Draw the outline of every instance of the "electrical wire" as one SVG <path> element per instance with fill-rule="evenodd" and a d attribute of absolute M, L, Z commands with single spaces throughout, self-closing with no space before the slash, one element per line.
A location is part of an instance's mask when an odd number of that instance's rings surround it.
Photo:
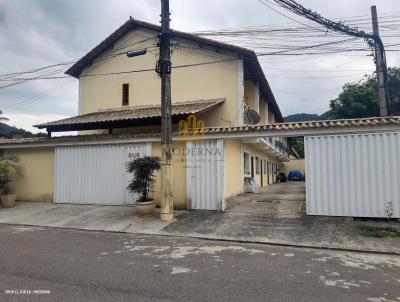
<path fill-rule="evenodd" d="M 8 113 L 32 103 L 42 100 L 43 97 L 50 94 L 56 90 L 71 83 L 72 83 L 72 79 L 69 80 L 62 84 L 55 87 L 49 89 L 31 97 L 24 99 L 2 109 L 4 110 L 1 111 Z"/>

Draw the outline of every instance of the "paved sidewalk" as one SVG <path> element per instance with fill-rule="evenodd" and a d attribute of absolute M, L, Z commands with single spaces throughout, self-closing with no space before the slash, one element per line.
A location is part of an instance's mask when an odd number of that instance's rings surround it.
<path fill-rule="evenodd" d="M 170 223 L 160 221 L 158 211 L 155 217 L 142 219 L 135 216 L 133 207 L 119 206 L 65 205 L 47 203 L 17 202 L 16 207 L 9 209 L 0 208 L 0 224 L 30 225 L 46 227 L 58 227 L 76 229 L 146 234 L 171 235 L 187 237 L 264 243 L 311 247 L 328 248 L 361 251 L 379 252 L 400 254 L 400 238 L 378 238 L 364 237 L 358 234 L 358 225 L 350 218 L 324 217 L 299 215 L 270 214 L 251 212 L 244 213 L 237 211 L 228 211 L 224 213 L 201 211 L 176 211 L 176 220 Z M 247 196 L 238 196 L 243 199 Z"/>
<path fill-rule="evenodd" d="M 15 207 L 10 209 L 0 208 L 0 223 L 5 224 L 15 224 L 50 227 L 56 227 L 87 230 L 106 231 L 149 234 L 157 234 L 170 222 L 164 222 L 159 219 L 159 212 L 157 208 L 155 216 L 150 218 L 140 218 L 135 215 L 133 206 L 107 206 L 85 205 L 56 204 L 40 202 L 17 202 Z M 186 211 L 174 211 L 177 217 Z"/>
<path fill-rule="evenodd" d="M 224 213 L 188 212 L 179 216 L 177 221 L 160 230 L 162 234 L 200 238 L 231 240 L 235 241 L 277 244 L 295 246 L 324 248 L 387 253 L 400 254 L 400 238 L 377 238 L 360 236 L 358 228 L 361 223 L 355 223 L 352 218 L 309 216 L 305 216 L 285 218 L 262 214 L 229 212 Z M 400 223 L 393 223 L 399 227 Z"/>

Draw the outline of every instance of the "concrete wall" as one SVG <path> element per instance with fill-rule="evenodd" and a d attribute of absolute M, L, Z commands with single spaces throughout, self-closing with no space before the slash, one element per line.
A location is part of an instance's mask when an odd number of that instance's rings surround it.
<path fill-rule="evenodd" d="M 12 184 L 18 196 L 18 200 L 35 201 L 52 201 L 54 189 L 54 148 L 30 148 L 26 149 L 15 149 L 6 150 L 7 153 L 20 157 L 23 174 L 16 179 Z M 226 139 L 224 142 L 225 172 L 225 197 L 229 197 L 243 192 L 243 178 L 250 175 L 244 175 L 243 162 L 243 152 L 247 152 L 254 157 L 254 163 L 257 156 L 260 160 L 277 163 L 277 161 L 267 155 L 260 150 L 255 149 L 251 144 L 244 144 L 238 139 Z M 177 141 L 173 146 L 176 151 L 174 154 L 173 182 L 174 204 L 175 209 L 182 209 L 186 207 L 186 157 L 183 151 L 186 147 L 186 141 Z M 153 196 L 159 206 L 161 188 L 160 177 L 160 173 L 157 173 Z M 268 186 L 268 177 L 271 184 L 274 180 L 273 174 L 269 171 L 263 171 L 263 186 Z M 152 156 L 161 156 L 161 150 L 160 143 L 152 143 Z M 254 177 L 258 185 L 261 185 L 261 174 L 255 173 Z"/>
<path fill-rule="evenodd" d="M 6 150 L 6 153 L 14 155 L 19 158 L 22 169 L 22 175 L 19 176 L 13 181 L 12 186 L 13 191 L 17 194 L 17 199 L 27 201 L 53 201 L 54 183 L 54 149 L 47 148 L 45 149 L 24 149 Z"/>
<path fill-rule="evenodd" d="M 256 106 L 255 101 L 255 93 L 256 85 L 251 81 L 246 80 L 244 83 L 244 100 L 247 105 L 252 109 L 255 110 Z"/>
<path fill-rule="evenodd" d="M 284 163 L 284 172 L 287 176 L 291 170 L 300 170 L 304 175 L 305 169 L 305 160 L 303 159 L 292 159 L 289 161 Z"/>
<path fill-rule="evenodd" d="M 80 100 L 79 109 L 81 114 L 109 108 L 117 108 L 122 106 L 122 83 L 129 83 L 129 106 L 160 104 L 160 80 L 154 71 L 101 76 L 97 74 L 135 70 L 154 69 L 156 61 L 155 53 L 149 52 L 145 55 L 133 58 L 129 58 L 125 55 L 110 57 L 111 52 L 121 52 L 120 48 L 132 49 L 149 47 L 155 44 L 156 38 L 150 40 L 145 43 L 136 44 L 145 39 L 156 35 L 156 32 L 141 29 L 128 33 L 115 44 L 114 51 L 108 51 L 95 60 L 93 64 L 84 70 L 80 78 L 79 89 Z M 226 98 L 225 102 L 216 109 L 200 117 L 205 120 L 206 126 L 227 126 L 237 124 L 238 114 L 238 60 L 219 63 L 173 69 L 172 82 L 172 103 L 199 99 Z M 211 51 L 199 48 L 198 45 L 182 41 L 177 41 L 181 46 L 173 49 L 172 58 L 173 66 L 218 61 L 226 59 L 238 58 L 236 54 Z"/>
<path fill-rule="evenodd" d="M 266 108 L 267 106 L 264 99 L 260 98 L 259 105 L 260 124 L 264 124 L 268 123 L 266 121 Z"/>
<path fill-rule="evenodd" d="M 186 208 L 186 169 L 185 164 L 186 156 L 182 155 L 183 151 L 186 147 L 186 142 L 182 141 L 183 142 L 174 142 L 173 147 L 175 150 L 173 157 L 173 184 L 174 206 L 175 209 L 182 209 Z M 156 175 L 156 181 L 153 195 L 155 199 L 158 206 L 160 205 L 161 184 L 160 173 L 159 171 Z M 161 157 L 161 144 L 157 142 L 152 144 L 152 152 L 153 156 L 157 156 Z"/>
<path fill-rule="evenodd" d="M 224 173 L 225 177 L 225 197 L 228 197 L 239 194 L 243 192 L 243 178 L 240 176 L 243 175 L 243 168 L 242 159 L 241 144 L 240 140 L 224 140 L 224 149 L 225 169 Z"/>
<path fill-rule="evenodd" d="M 19 157 L 22 168 L 23 174 L 15 179 L 11 186 L 17 194 L 18 200 L 31 201 L 53 201 L 54 183 L 54 149 L 24 149 L 6 150 L 7 153 L 15 155 Z M 179 209 L 185 208 L 186 202 L 186 174 L 184 157 L 177 155 L 174 158 L 174 164 L 173 177 L 174 183 L 173 187 L 174 193 L 174 206 Z M 159 205 L 161 185 L 159 173 L 157 173 L 154 197 Z M 160 143 L 152 143 L 152 154 L 155 156 L 161 156 Z M 174 148 L 179 148 L 181 149 L 185 147 L 185 142 L 174 143 Z"/>
<path fill-rule="evenodd" d="M 250 161 L 252 156 L 254 159 L 254 178 L 256 182 L 260 187 L 261 185 L 261 178 L 263 178 L 263 185 L 264 187 L 268 186 L 268 181 L 270 185 L 271 184 L 276 182 L 275 174 L 271 170 L 271 164 L 273 163 L 274 165 L 278 164 L 282 164 L 280 162 L 276 160 L 276 157 L 272 157 L 268 155 L 264 152 L 255 148 L 250 144 L 245 143 L 247 144 L 242 144 L 242 166 L 243 164 L 243 153 L 246 152 L 250 154 Z M 268 171 L 264 171 L 264 167 L 261 175 L 261 168 L 259 174 L 256 173 L 256 158 L 257 156 L 260 160 L 260 164 L 262 159 L 263 163 L 265 161 L 269 163 L 269 167 Z M 252 175 L 250 174 L 244 174 L 245 177 L 249 177 Z M 251 162 L 250 165 L 251 167 Z"/>

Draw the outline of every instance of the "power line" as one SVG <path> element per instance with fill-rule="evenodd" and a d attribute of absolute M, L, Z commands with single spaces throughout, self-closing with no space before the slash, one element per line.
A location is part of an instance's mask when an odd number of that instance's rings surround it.
<path fill-rule="evenodd" d="M 38 101 L 42 99 L 42 97 L 51 93 L 57 89 L 58 89 L 70 83 L 72 83 L 72 80 L 70 80 L 62 84 L 47 90 L 40 93 L 31 97 L 24 99 L 2 109 L 4 113 L 4 109 L 8 113 L 15 110 L 32 103 Z"/>
<path fill-rule="evenodd" d="M 301 22 L 282 13 L 276 9 L 273 8 L 269 5 L 263 1 L 262 0 L 258 0 L 258 2 L 259 2 L 270 9 L 287 18 L 295 22 L 305 26 L 316 30 L 320 31 L 322 30 L 314 27 Z M 269 0 L 268 3 L 270 3 Z"/>
<path fill-rule="evenodd" d="M 0 82 L 5 82 L 4 84 L 0 85 L 0 89 L 9 87 L 24 83 L 28 81 L 36 80 L 40 80 L 61 79 L 67 78 L 70 76 L 56 76 L 57 74 L 65 72 L 66 70 L 65 66 L 67 66 L 77 62 L 79 60 L 71 60 L 73 61 L 64 62 L 50 65 L 38 68 L 31 70 L 20 72 L 9 73 L 0 75 Z M 131 47 L 137 45 L 141 44 L 157 37 L 158 36 L 152 36 L 132 44 L 122 46 L 113 50 L 116 51 Z M 103 55 L 98 62 L 102 62 L 107 61 L 118 56 L 127 54 L 125 52 L 118 53 L 112 53 L 108 55 Z M 54 69 L 55 67 L 59 67 L 63 65 L 63 68 Z M 157 48 L 156 47 L 150 47 L 145 49 Z M 31 75 L 28 77 L 24 77 L 24 75 Z M 35 73 L 40 72 L 39 75 Z"/>
<path fill-rule="evenodd" d="M 128 71 L 112 72 L 108 73 L 90 74 L 84 75 L 80 77 L 88 77 L 105 76 L 112 75 L 127 74 L 134 73 L 147 72 L 154 71 L 154 67 L 150 69 L 132 70 Z M 216 64 L 226 62 L 233 61 L 237 61 L 238 59 L 234 58 L 236 59 L 228 59 L 216 61 L 203 62 L 190 64 L 180 65 L 176 66 L 172 66 L 172 69 L 178 69 L 183 68 L 200 66 L 212 64 Z"/>

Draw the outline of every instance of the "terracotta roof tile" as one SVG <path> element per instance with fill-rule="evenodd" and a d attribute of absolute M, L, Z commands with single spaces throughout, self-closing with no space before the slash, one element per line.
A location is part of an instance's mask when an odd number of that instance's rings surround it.
<path fill-rule="evenodd" d="M 102 110 L 73 117 L 37 125 L 34 127 L 41 128 L 47 128 L 53 126 L 76 125 L 122 121 L 128 121 L 151 118 L 161 117 L 161 105 L 148 105 L 146 106 L 134 106 Z M 174 116 L 194 114 L 202 112 L 212 108 L 220 104 L 225 101 L 225 98 L 219 98 L 217 99 L 199 100 L 184 102 L 177 102 L 172 104 L 172 115 Z"/>
<path fill-rule="evenodd" d="M 391 116 L 389 117 L 376 117 L 353 119 L 343 119 L 333 120 L 315 121 L 297 122 L 283 123 L 279 123 L 263 125 L 248 126 L 232 127 L 214 127 L 205 129 L 205 133 L 219 133 L 242 132 L 253 132 L 269 130 L 275 130 L 273 131 L 281 130 L 302 129 L 306 129 L 310 128 L 315 129 L 322 128 L 334 128 L 341 127 L 339 128 L 350 127 L 363 127 L 383 125 L 400 125 L 400 116 Z"/>
<path fill-rule="evenodd" d="M 308 129 L 315 129 L 359 127 L 373 127 L 385 125 L 392 125 L 400 127 L 400 116 L 392 116 L 390 117 L 376 117 L 356 119 L 339 120 L 317 121 L 271 124 L 263 125 L 247 126 L 215 127 L 205 128 L 205 135 L 210 134 L 251 133 L 272 130 L 279 136 L 279 131 Z M 159 138 L 161 133 L 155 132 L 146 132 L 148 133 L 109 135 L 111 134 L 89 135 L 67 136 L 62 137 L 40 138 L 0 139 L 0 147 L 3 146 L 17 144 L 36 144 L 51 143 L 49 144 L 84 142 L 88 141 L 105 140 L 131 139 L 136 138 Z M 173 135 L 178 136 L 178 132 Z"/>

